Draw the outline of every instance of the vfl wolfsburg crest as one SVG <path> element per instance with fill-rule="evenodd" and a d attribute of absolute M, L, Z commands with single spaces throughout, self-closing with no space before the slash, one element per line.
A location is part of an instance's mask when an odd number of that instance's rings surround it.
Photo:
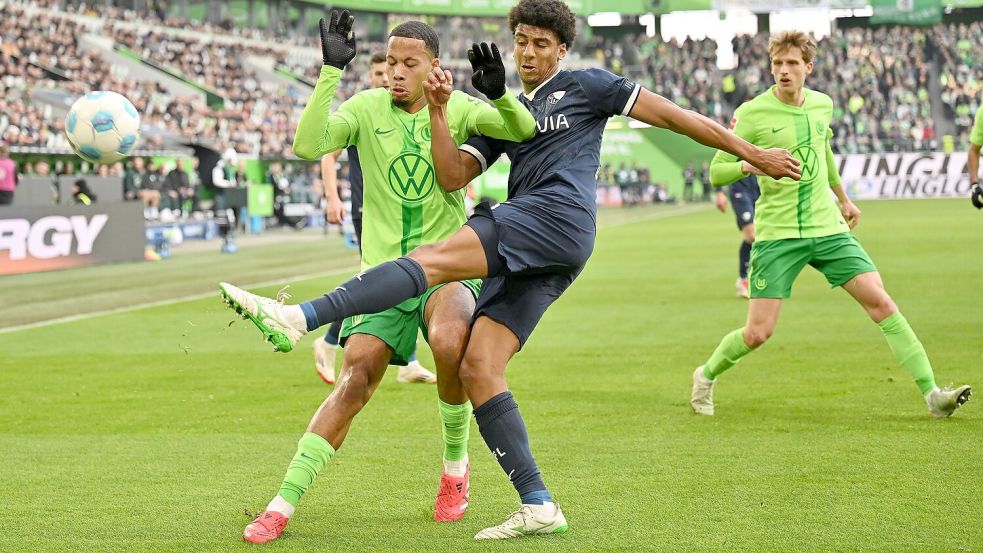
<path fill-rule="evenodd" d="M 795 148 L 791 153 L 800 162 L 801 176 L 800 182 L 807 184 L 815 180 L 818 175 L 819 165 L 819 160 L 817 152 L 808 144 L 804 144 Z"/>
<path fill-rule="evenodd" d="M 388 182 L 393 192 L 401 198 L 409 202 L 420 202 L 432 192 L 435 182 L 435 174 L 432 165 L 422 156 L 414 152 L 404 152 L 398 156 L 390 163 L 387 174 Z"/>

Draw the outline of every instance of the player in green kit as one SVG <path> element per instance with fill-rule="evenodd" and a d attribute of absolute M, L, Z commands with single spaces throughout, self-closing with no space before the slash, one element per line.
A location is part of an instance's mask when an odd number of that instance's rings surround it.
<path fill-rule="evenodd" d="M 392 30 L 386 51 L 390 89 L 379 88 L 357 93 L 331 114 L 330 108 L 342 71 L 356 54 L 350 13 L 333 11 L 329 25 L 321 20 L 323 66 L 318 83 L 298 125 L 293 151 L 300 157 L 313 160 L 341 148 L 357 145 L 364 177 L 362 270 L 396 259 L 421 245 L 445 240 L 466 221 L 464 189 L 445 190 L 435 176 L 430 151 L 430 119 L 422 85 L 432 70 L 439 67 L 439 40 L 432 27 L 417 21 L 403 23 Z M 244 540 L 261 544 L 279 538 L 302 495 L 342 444 L 354 418 L 378 387 L 388 364 L 404 364 L 415 348 L 418 331 L 422 330 L 433 351 L 437 370 L 438 406 L 445 441 L 443 469 L 434 512 L 436 521 L 452 521 L 462 517 L 468 505 L 469 479 L 467 444 L 472 409 L 457 374 L 470 332 L 470 320 L 479 286 L 476 280 L 431 287 L 425 293 L 382 312 L 349 318 L 344 322 L 340 338 L 345 349 L 344 365 L 334 390 L 318 410 L 300 441 L 278 492 L 265 511 L 243 530 Z M 492 106 L 458 91 L 446 108 L 454 137 L 460 144 L 476 133 L 517 142 L 533 136 L 536 122 L 516 98 L 506 94 Z M 272 305 L 243 305 L 232 299 L 240 290 L 223 283 L 223 294 L 235 307 L 258 324 L 267 321 Z M 504 71 L 504 66 L 482 58 L 476 62 L 486 71 Z M 274 343 L 281 351 L 289 351 L 292 344 Z"/>
<path fill-rule="evenodd" d="M 816 44 L 804 32 L 792 31 L 775 34 L 768 43 L 775 86 L 737 108 L 731 126 L 734 133 L 761 148 L 785 147 L 800 161 L 801 179 L 797 182 L 790 179 L 773 180 L 746 162 L 720 150 L 711 163 L 711 182 L 716 186 L 727 185 L 753 172 L 758 175 L 761 195 L 756 205 L 756 240 L 752 248 L 750 264 L 750 297 L 747 325 L 726 335 L 708 360 L 693 373 L 691 406 L 700 415 L 714 415 L 713 390 L 716 378 L 770 338 L 777 323 L 782 300 L 790 297 L 792 284 L 807 263 L 823 273 L 830 285 L 841 287 L 857 300 L 883 333 L 894 356 L 915 380 L 933 417 L 947 417 L 970 398 L 971 388 L 966 385 L 944 390 L 938 388 L 925 350 L 883 286 L 878 270 L 850 231 L 859 221 L 861 212 L 844 193 L 830 146 L 833 105 L 829 96 L 804 87 L 805 78 L 812 72 Z"/>
<path fill-rule="evenodd" d="M 981 146 L 983 146 L 983 106 L 977 110 L 973 127 L 970 136 L 970 145 L 967 156 L 967 160 L 969 176 L 969 180 L 971 187 L 971 199 L 974 206 L 979 209 L 983 209 L 983 188 L 980 184 L 980 177 L 979 173 Z"/>

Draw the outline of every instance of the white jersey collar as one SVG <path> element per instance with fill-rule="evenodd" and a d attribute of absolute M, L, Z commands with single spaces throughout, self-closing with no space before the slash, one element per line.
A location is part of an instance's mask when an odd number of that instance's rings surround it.
<path fill-rule="evenodd" d="M 556 72 L 551 76 L 540 84 L 534 90 L 529 93 L 522 93 L 530 101 L 534 99 L 538 91 L 542 89 L 545 86 L 559 74 L 562 70 L 558 68 Z"/>

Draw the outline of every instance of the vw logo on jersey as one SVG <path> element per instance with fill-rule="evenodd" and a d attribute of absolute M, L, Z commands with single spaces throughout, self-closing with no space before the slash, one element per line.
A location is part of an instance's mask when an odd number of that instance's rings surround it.
<path fill-rule="evenodd" d="M 566 91 L 562 90 L 551 93 L 547 98 L 547 101 L 551 104 L 557 104 L 564 96 Z"/>
<path fill-rule="evenodd" d="M 435 185 L 435 174 L 431 163 L 419 154 L 414 152 L 404 152 L 398 156 L 390 163 L 387 173 L 388 182 L 392 191 L 401 198 L 409 202 L 418 202 L 429 196 Z"/>
<path fill-rule="evenodd" d="M 819 158 L 817 152 L 808 144 L 804 144 L 795 148 L 791 153 L 800 163 L 801 175 L 800 182 L 807 184 L 815 180 L 818 175 L 819 165 Z"/>

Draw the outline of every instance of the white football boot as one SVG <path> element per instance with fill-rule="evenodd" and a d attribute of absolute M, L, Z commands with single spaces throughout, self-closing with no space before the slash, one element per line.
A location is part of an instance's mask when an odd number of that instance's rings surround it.
<path fill-rule="evenodd" d="M 559 507 L 553 503 L 548 502 L 541 505 L 523 505 L 516 511 L 510 515 L 508 519 L 499 525 L 487 528 L 477 533 L 473 539 L 479 540 L 510 539 L 536 535 L 559 534 L 568 531 L 568 525 Z"/>
<path fill-rule="evenodd" d="M 924 397 L 928 407 L 929 411 L 934 418 L 945 418 L 951 416 L 958 407 L 969 401 L 971 394 L 971 387 L 968 385 L 964 385 L 954 388 L 936 388 Z"/>
<path fill-rule="evenodd" d="M 698 366 L 694 372 L 692 379 L 691 405 L 695 413 L 701 415 L 710 416 L 714 416 L 713 389 L 715 381 L 707 378 L 703 373 L 704 366 Z"/>
<path fill-rule="evenodd" d="M 276 300 L 256 295 L 248 292 L 228 283 L 219 283 L 222 299 L 243 318 L 251 320 L 262 332 L 266 341 L 274 343 L 274 351 L 289 352 L 307 331 L 306 318 L 298 305 L 284 305 L 283 301 L 289 297 L 281 290 Z"/>

